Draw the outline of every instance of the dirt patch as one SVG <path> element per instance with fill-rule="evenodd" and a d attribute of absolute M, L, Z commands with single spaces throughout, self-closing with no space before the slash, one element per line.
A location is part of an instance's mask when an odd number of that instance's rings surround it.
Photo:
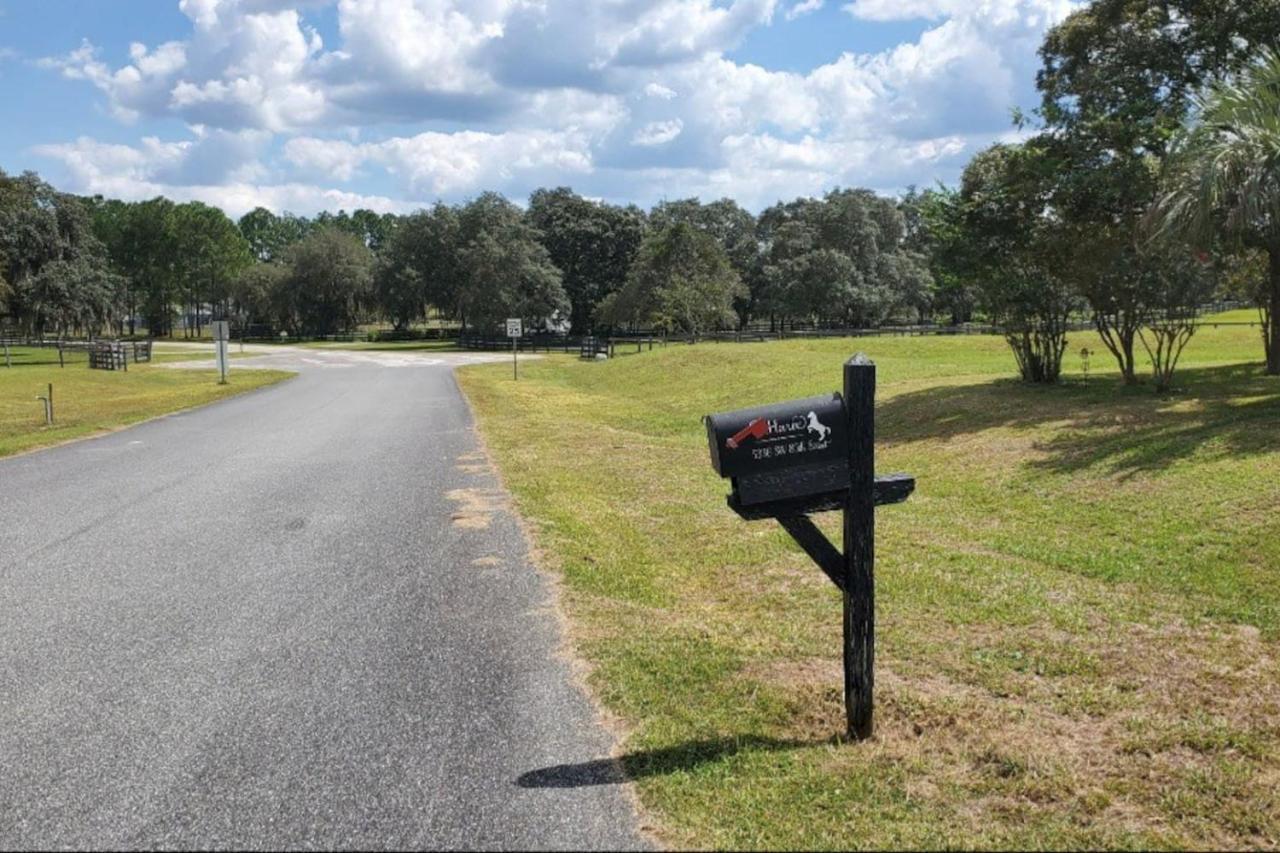
<path fill-rule="evenodd" d="M 455 467 L 464 473 L 476 475 L 492 473 L 492 467 L 482 452 L 472 451 L 458 456 Z"/>
<path fill-rule="evenodd" d="M 492 567 L 500 565 L 501 561 L 498 557 L 488 556 L 472 560 L 471 564 L 474 566 L 483 567 Z"/>
<path fill-rule="evenodd" d="M 445 495 L 459 506 L 450 518 L 455 526 L 468 529 L 483 529 L 488 527 L 494 514 L 505 507 L 505 496 L 500 490 L 488 489 L 468 489 L 453 489 Z"/>

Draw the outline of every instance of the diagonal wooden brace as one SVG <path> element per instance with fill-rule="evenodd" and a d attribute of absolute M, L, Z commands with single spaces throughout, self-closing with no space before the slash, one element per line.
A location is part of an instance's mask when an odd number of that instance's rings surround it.
<path fill-rule="evenodd" d="M 808 514 L 777 516 L 778 523 L 785 529 L 838 589 L 845 591 L 844 579 L 845 566 L 844 557 L 813 522 Z M 914 490 L 915 479 L 902 473 L 876 477 L 874 489 L 874 501 L 877 506 L 904 502 Z"/>

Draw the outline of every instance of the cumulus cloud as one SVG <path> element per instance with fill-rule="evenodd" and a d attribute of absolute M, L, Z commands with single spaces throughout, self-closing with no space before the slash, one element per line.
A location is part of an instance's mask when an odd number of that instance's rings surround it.
<path fill-rule="evenodd" d="M 589 173 L 593 164 L 586 137 L 572 132 L 534 131 L 495 134 L 471 131 L 451 133 L 428 132 L 411 137 L 398 137 L 375 143 L 353 144 L 343 140 L 326 140 L 308 137 L 291 139 L 285 146 L 285 156 L 294 166 L 306 172 L 343 181 L 349 180 L 363 164 L 375 163 L 406 182 L 415 193 L 427 197 L 484 189 L 487 181 L 495 185 L 506 184 L 517 175 L 547 177 Z"/>
<path fill-rule="evenodd" d="M 326 210 L 367 208 L 380 212 L 407 212 L 420 207 L 420 203 L 296 182 L 268 182 L 258 164 L 243 164 L 238 168 L 203 174 L 196 166 L 201 156 L 201 141 L 165 142 L 149 136 L 135 146 L 102 143 L 83 137 L 71 143 L 43 145 L 36 148 L 38 154 L 60 162 L 67 171 L 74 191 L 128 200 L 141 200 L 163 195 L 176 201 L 198 200 L 219 207 L 235 218 L 258 206 L 307 214 Z"/>
<path fill-rule="evenodd" d="M 646 96 L 665 100 L 669 100 L 675 98 L 677 94 L 673 89 L 656 82 L 651 82 L 645 85 L 643 92 Z"/>
<path fill-rule="evenodd" d="M 824 5 L 824 0 L 797 0 L 785 13 L 786 20 L 790 21 L 807 14 L 820 10 Z"/>
<path fill-rule="evenodd" d="M 644 146 L 660 146 L 672 141 L 681 133 L 683 126 L 682 120 L 677 119 L 667 121 L 651 122 L 640 129 L 632 139 L 632 144 Z"/>
<path fill-rule="evenodd" d="M 645 4 L 582 0 L 336 0 L 337 37 L 329 45 L 307 21 L 313 3 L 284 0 L 180 0 L 191 29 L 187 38 L 155 45 L 133 44 L 125 64 L 113 67 L 90 41 L 42 65 L 102 91 L 109 112 L 122 121 L 178 118 L 192 129 L 188 139 L 109 146 L 87 139 L 38 149 L 62 164 L 82 192 L 115 185 L 126 198 L 166 186 L 174 197 L 189 197 L 193 187 L 236 187 L 215 196 L 237 204 L 254 195 L 302 206 L 328 198 L 318 186 L 392 180 L 412 199 L 457 198 L 491 187 L 519 195 L 539 185 L 572 183 L 586 194 L 644 202 L 665 196 L 728 193 L 752 203 L 817 192 L 838 184 L 891 188 L 953 177 L 973 150 L 1009 133 L 1009 109 L 1032 101 L 1036 51 L 1045 29 L 1071 11 L 1072 0 L 858 0 L 841 7 L 859 20 L 929 20 L 921 36 L 877 53 L 850 52 L 805 72 L 784 71 L 736 60 L 731 52 L 754 29 L 817 11 L 824 0 L 655 0 Z M 403 202 L 377 197 L 378 209 Z"/>

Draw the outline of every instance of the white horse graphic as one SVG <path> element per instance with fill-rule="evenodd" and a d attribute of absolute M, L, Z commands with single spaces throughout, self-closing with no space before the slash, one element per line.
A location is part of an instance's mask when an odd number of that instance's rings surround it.
<path fill-rule="evenodd" d="M 816 434 L 819 441 L 826 442 L 831 431 L 831 428 L 822 424 L 813 410 L 808 413 L 808 428 L 809 432 Z"/>

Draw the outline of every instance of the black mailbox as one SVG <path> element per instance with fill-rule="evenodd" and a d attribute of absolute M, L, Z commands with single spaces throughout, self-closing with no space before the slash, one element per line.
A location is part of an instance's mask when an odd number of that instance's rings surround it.
<path fill-rule="evenodd" d="M 872 736 L 874 636 L 874 538 L 876 506 L 903 502 L 914 492 L 915 479 L 905 474 L 875 476 L 875 364 L 859 353 L 844 364 L 844 394 L 795 400 L 768 406 L 704 416 L 713 470 L 733 483 L 728 505 L 744 519 L 774 518 L 843 594 L 844 690 L 848 734 L 858 741 Z M 809 516 L 814 512 L 842 509 L 844 552 L 836 548 Z"/>
<path fill-rule="evenodd" d="M 849 482 L 847 427 L 843 400 L 839 393 L 705 416 L 713 468 L 722 477 L 731 478 L 733 491 L 728 500 L 735 509 L 759 516 L 768 515 L 768 504 L 794 503 L 798 499 L 829 497 L 847 491 Z"/>

